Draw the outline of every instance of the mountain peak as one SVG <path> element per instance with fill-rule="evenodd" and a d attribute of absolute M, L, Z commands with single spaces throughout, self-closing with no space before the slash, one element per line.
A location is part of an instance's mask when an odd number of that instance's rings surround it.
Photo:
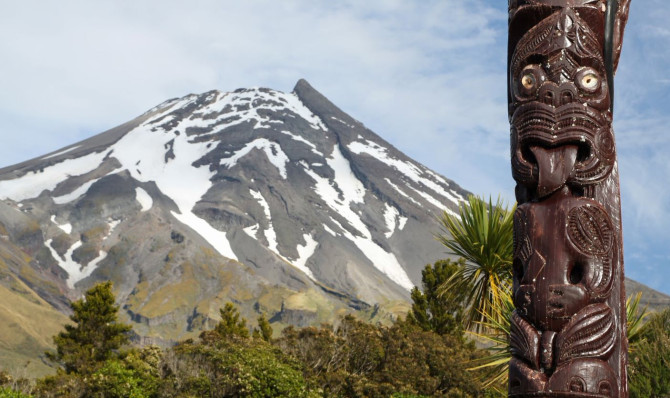
<path fill-rule="evenodd" d="M 0 194 L 8 206 L 30 218 L 31 234 L 17 230 L 26 252 L 40 255 L 36 270 L 74 296 L 99 279 L 113 279 L 133 319 L 159 319 L 176 311 L 190 319 L 221 295 L 241 302 L 281 286 L 282 295 L 297 295 L 291 303 L 303 303 L 305 294 L 319 299 L 325 314 L 333 315 L 333 308 L 366 308 L 380 302 L 407 301 L 411 287 L 420 283 L 422 267 L 444 256 L 442 246 L 431 237 L 438 228 L 434 217 L 443 210 L 454 213 L 467 193 L 455 184 L 414 161 L 334 105 L 302 78 L 290 94 L 266 88 L 239 89 L 232 92 L 211 91 L 166 101 L 125 124 L 55 152 L 0 171 Z M 165 306 L 163 294 L 171 289 L 196 301 L 195 307 Z M 267 306 L 270 314 L 290 307 L 288 300 L 276 309 L 271 299 L 250 304 Z M 227 275 L 221 275 L 220 264 L 225 264 Z"/>
<path fill-rule="evenodd" d="M 316 91 L 310 84 L 306 79 L 302 78 L 298 80 L 298 81 L 294 87 L 293 92 L 296 92 L 302 90 L 311 90 Z"/>

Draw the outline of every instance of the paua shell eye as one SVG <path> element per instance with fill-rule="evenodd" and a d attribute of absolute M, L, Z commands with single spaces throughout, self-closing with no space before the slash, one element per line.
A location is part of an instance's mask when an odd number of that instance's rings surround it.
<path fill-rule="evenodd" d="M 599 74 L 592 68 L 587 67 L 582 69 L 576 74 L 575 81 L 578 87 L 587 92 L 591 93 L 595 92 L 600 88 L 601 84 L 601 80 Z"/>
<path fill-rule="evenodd" d="M 536 95 L 538 88 L 546 79 L 545 76 L 538 65 L 527 65 L 521 72 L 517 81 L 517 94 L 523 97 L 530 97 Z"/>
<path fill-rule="evenodd" d="M 592 89 L 596 88 L 599 83 L 599 79 L 598 78 L 595 74 L 590 73 L 584 76 L 583 76 L 581 80 L 582 86 L 588 89 Z"/>
<path fill-rule="evenodd" d="M 529 90 L 533 89 L 537 83 L 535 78 L 533 74 L 529 72 L 528 72 L 521 77 L 521 83 L 524 89 Z"/>

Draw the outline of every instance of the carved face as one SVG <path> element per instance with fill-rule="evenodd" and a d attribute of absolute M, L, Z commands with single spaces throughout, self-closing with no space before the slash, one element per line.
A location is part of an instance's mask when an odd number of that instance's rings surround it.
<path fill-rule="evenodd" d="M 613 167 L 615 156 L 614 140 L 611 127 L 610 96 L 603 54 L 603 45 L 589 25 L 598 20 L 598 10 L 589 7 L 581 9 L 563 8 L 548 15 L 545 19 L 538 23 L 519 40 L 510 58 L 509 76 L 511 139 L 513 174 L 516 181 L 540 198 L 555 192 L 567 183 L 574 186 L 592 185 L 605 179 Z"/>
<path fill-rule="evenodd" d="M 578 393 L 583 393 L 583 396 L 596 397 L 603 397 L 614 398 L 619 397 L 617 380 L 614 373 L 605 361 L 590 358 L 588 359 L 578 359 L 558 368 L 552 376 L 546 386 L 548 390 L 555 392 Z"/>
<path fill-rule="evenodd" d="M 588 304 L 606 299 L 612 286 L 613 229 L 608 216 L 599 204 L 591 199 L 572 197 L 566 189 L 539 203 L 529 203 L 519 206 L 515 215 L 514 300 L 518 313 L 544 331 L 548 330 L 559 332 L 574 314 Z"/>

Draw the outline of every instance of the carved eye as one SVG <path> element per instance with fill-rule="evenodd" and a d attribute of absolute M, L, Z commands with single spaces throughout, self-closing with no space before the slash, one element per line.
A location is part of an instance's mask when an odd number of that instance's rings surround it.
<path fill-rule="evenodd" d="M 599 75 L 594 69 L 590 68 L 584 68 L 577 73 L 576 78 L 576 82 L 579 87 L 585 91 L 592 93 L 599 89 L 601 82 Z"/>
<path fill-rule="evenodd" d="M 575 377 L 572 377 L 569 383 L 569 390 L 572 392 L 584 392 L 586 391 L 585 384 L 584 380 L 577 376 L 573 376 Z"/>
<path fill-rule="evenodd" d="M 594 74 L 590 73 L 584 76 L 583 75 L 581 82 L 584 87 L 588 89 L 593 89 L 598 86 L 599 81 L 598 77 Z"/>
<path fill-rule="evenodd" d="M 544 81 L 546 78 L 539 66 L 533 65 L 528 65 L 523 69 L 519 75 L 517 83 L 517 93 L 524 97 L 534 96 L 536 94 L 539 87 Z"/>
<path fill-rule="evenodd" d="M 530 90 L 534 88 L 536 84 L 536 80 L 533 74 L 531 73 L 526 73 L 526 74 L 522 76 L 521 81 L 522 86 L 527 90 Z"/>
<path fill-rule="evenodd" d="M 602 395 L 610 396 L 612 389 L 610 384 L 609 381 L 601 381 L 599 384 L 599 394 L 604 394 Z"/>

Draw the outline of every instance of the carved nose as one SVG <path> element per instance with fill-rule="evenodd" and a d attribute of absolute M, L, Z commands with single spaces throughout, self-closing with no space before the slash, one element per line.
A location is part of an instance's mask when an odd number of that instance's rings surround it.
<path fill-rule="evenodd" d="M 542 86 L 540 90 L 539 97 L 541 101 L 550 106 L 557 107 L 574 102 L 576 95 L 576 89 L 570 84 L 564 84 L 557 86 L 553 81 Z"/>

